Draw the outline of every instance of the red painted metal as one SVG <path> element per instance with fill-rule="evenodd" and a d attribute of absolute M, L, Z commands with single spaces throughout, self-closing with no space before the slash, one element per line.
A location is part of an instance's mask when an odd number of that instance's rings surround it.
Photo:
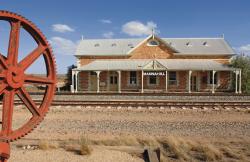
<path fill-rule="evenodd" d="M 55 60 L 50 46 L 44 35 L 42 33 L 34 24 L 25 18 L 17 14 L 6 11 L 0 11 L 0 21 L 4 21 L 9 22 L 10 26 L 10 32 L 8 52 L 6 57 L 0 54 L 0 95 L 3 95 L 2 116 L 2 121 L 0 121 L 0 125 L 2 125 L 2 129 L 0 131 L 0 156 L 2 161 L 6 162 L 9 157 L 10 153 L 9 142 L 16 140 L 26 135 L 34 129 L 43 119 L 48 110 L 53 98 L 56 86 L 56 73 Z M 30 112 L 32 116 L 29 121 L 19 128 L 13 130 L 12 124 L 12 120 L 14 105 L 14 99 L 15 95 L 17 95 Z M 18 63 L 18 52 L 20 36 L 20 30 L 22 29 L 26 30 L 34 39 L 38 46 L 29 54 Z M 47 86 L 44 96 L 44 98 L 40 106 L 37 106 L 35 102 L 34 102 L 25 88 L 23 84 L 43 84 Z M 40 56 L 43 56 L 46 65 L 47 73 L 46 77 L 33 76 L 25 73 L 26 71 Z"/>

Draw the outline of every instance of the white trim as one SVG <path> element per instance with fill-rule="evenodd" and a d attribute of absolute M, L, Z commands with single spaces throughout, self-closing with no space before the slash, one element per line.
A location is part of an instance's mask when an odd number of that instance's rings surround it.
<path fill-rule="evenodd" d="M 137 87 L 139 85 L 138 81 L 139 83 L 138 75 L 138 71 L 133 70 L 131 71 L 127 71 L 128 75 L 127 80 L 127 86 L 130 87 Z M 130 72 L 136 72 L 136 84 L 130 84 Z"/>
<path fill-rule="evenodd" d="M 133 48 L 126 53 L 128 55 L 133 52 L 133 51 L 139 47 L 150 38 L 152 37 L 152 34 L 150 35 L 141 42 L 138 44 Z"/>
<path fill-rule="evenodd" d="M 199 37 L 193 38 L 194 37 L 188 38 L 189 37 L 185 38 L 177 38 L 170 37 L 166 38 L 162 38 L 165 39 L 223 39 L 225 38 L 217 37 L 210 37 L 212 38 L 208 37 L 203 37 L 197 38 Z"/>
<path fill-rule="evenodd" d="M 152 47 L 156 47 L 160 45 L 160 42 L 159 41 L 154 39 L 150 39 L 149 41 L 148 39 L 147 46 Z M 152 42 L 153 41 L 157 42 L 157 45 L 153 45 L 149 43 Z"/>
<path fill-rule="evenodd" d="M 188 92 L 191 93 L 191 80 L 192 72 L 193 71 L 189 70 L 188 77 Z"/>
<path fill-rule="evenodd" d="M 178 88 L 179 84 L 179 73 L 178 75 L 179 71 L 168 71 L 168 75 L 167 73 L 168 77 L 168 85 L 171 86 L 177 86 Z M 169 81 L 170 77 L 170 73 L 173 72 L 177 73 L 176 74 L 176 81 L 175 79 L 176 84 L 169 84 L 170 80 Z"/>
<path fill-rule="evenodd" d="M 136 49 L 141 46 L 141 45 L 152 37 L 154 37 L 154 39 L 158 39 L 157 42 L 158 40 L 160 46 L 160 42 L 164 43 L 166 46 L 174 51 L 173 54 L 174 52 L 178 53 L 179 51 L 174 48 L 174 47 L 170 45 L 165 41 L 159 37 L 156 36 L 151 34 L 152 35 L 150 35 L 141 42 L 140 43 L 136 45 L 137 46 L 127 52 L 126 54 L 129 55 Z"/>
<path fill-rule="evenodd" d="M 241 70 L 239 70 L 239 93 L 242 93 L 241 86 L 242 88 L 242 82 L 241 84 L 242 81 Z"/>

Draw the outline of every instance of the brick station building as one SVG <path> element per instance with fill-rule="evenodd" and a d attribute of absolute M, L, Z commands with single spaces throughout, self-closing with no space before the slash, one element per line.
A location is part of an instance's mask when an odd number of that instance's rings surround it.
<path fill-rule="evenodd" d="M 230 92 L 241 93 L 241 70 L 230 67 L 230 60 L 235 53 L 228 43 L 222 38 L 161 38 L 153 34 L 144 39 L 96 39 L 82 40 L 79 44 L 75 56 L 77 60 L 77 68 L 72 70 L 72 84 L 71 88 L 72 92 L 93 92 L 97 93 L 106 92 L 138 92 L 142 93 L 153 92 L 184 92 L 188 93 L 195 92 Z M 233 79 L 237 80 L 234 87 L 232 83 Z"/>

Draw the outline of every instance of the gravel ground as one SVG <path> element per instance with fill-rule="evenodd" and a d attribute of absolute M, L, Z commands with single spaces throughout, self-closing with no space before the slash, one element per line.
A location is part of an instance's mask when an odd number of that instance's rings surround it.
<path fill-rule="evenodd" d="M 144 160 L 136 157 L 132 157 L 131 155 L 124 152 L 115 151 L 102 149 L 94 149 L 94 150 L 91 155 L 87 156 L 83 156 L 75 154 L 71 152 L 64 151 L 63 149 L 49 150 L 45 151 L 37 150 L 32 150 L 26 151 L 18 149 L 13 149 L 12 152 L 11 159 L 7 162 L 144 162 Z"/>
<path fill-rule="evenodd" d="M 194 110 L 173 110 L 175 111 L 167 110 L 125 110 L 109 109 L 109 110 L 101 108 L 89 109 L 78 107 L 74 108 L 70 107 L 52 107 L 51 111 L 42 123 L 35 131 L 27 136 L 27 138 L 38 139 L 59 139 L 78 138 L 83 135 L 87 135 L 99 137 L 127 135 L 136 136 L 164 136 L 168 135 L 187 136 L 223 137 L 250 137 L 250 115 L 249 111 L 239 111 L 233 110 L 229 111 L 223 110 L 224 111 Z M 23 113 L 19 111 L 17 117 L 23 118 Z"/>
<path fill-rule="evenodd" d="M 204 96 L 202 95 L 190 96 L 189 94 L 182 96 L 178 95 L 174 95 L 168 94 L 164 95 L 158 94 L 160 95 L 154 94 L 156 95 L 140 95 L 142 94 L 130 95 L 123 94 L 119 95 L 115 94 L 115 95 L 110 94 L 108 95 L 103 94 L 97 95 L 99 94 L 91 95 L 86 94 L 76 95 L 55 95 L 55 100 L 68 100 L 69 98 L 72 100 L 83 100 L 87 101 L 94 100 L 100 100 L 104 101 L 113 100 L 172 100 L 181 101 L 179 100 L 186 101 L 234 101 L 249 101 L 250 99 L 250 95 L 240 96 L 218 96 L 214 96 L 208 93 L 208 94 Z M 32 95 L 33 100 L 34 99 L 40 99 L 44 96 L 38 95 Z"/>
<path fill-rule="evenodd" d="M 123 136 L 147 137 L 158 136 L 156 137 L 170 136 L 183 136 L 189 138 L 195 138 L 240 139 L 250 139 L 250 110 L 178 110 L 167 110 L 155 109 L 151 110 L 145 109 L 120 109 L 96 108 L 72 107 L 68 106 L 64 107 L 56 106 L 58 107 L 52 107 L 45 119 L 34 131 L 26 136 L 24 140 L 36 139 L 63 140 L 74 139 L 78 139 L 83 136 L 95 139 L 102 139 Z M 13 147 L 12 156 L 10 162 L 18 161 L 19 162 L 29 162 L 34 161 L 38 162 L 51 161 L 65 162 L 70 161 L 79 162 L 77 161 L 86 162 L 84 161 L 93 162 L 126 162 L 141 161 L 141 159 L 137 159 L 125 153 L 99 149 L 94 150 L 94 154 L 88 157 L 76 155 L 75 154 L 58 149 L 51 151 L 40 151 L 42 150 L 27 151 Z M 14 127 L 22 123 L 27 115 L 26 111 L 20 107 L 16 108 L 14 114 Z"/>

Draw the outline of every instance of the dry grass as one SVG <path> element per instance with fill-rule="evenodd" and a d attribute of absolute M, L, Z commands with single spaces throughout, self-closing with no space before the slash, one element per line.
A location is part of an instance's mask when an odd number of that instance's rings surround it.
<path fill-rule="evenodd" d="M 228 147 L 225 147 L 221 149 L 221 150 L 226 157 L 234 159 L 243 160 L 243 156 L 235 151 Z"/>
<path fill-rule="evenodd" d="M 112 139 L 96 140 L 91 140 L 90 143 L 94 145 L 98 145 L 111 146 L 135 146 L 140 145 L 138 141 L 135 137 L 127 137 L 123 136 L 125 137 L 121 136 L 123 137 L 116 137 Z"/>
<path fill-rule="evenodd" d="M 82 155 L 90 155 L 92 151 L 92 148 L 89 147 L 89 140 L 86 138 L 82 137 L 79 142 L 80 143 L 80 147 L 79 154 Z"/>
<path fill-rule="evenodd" d="M 76 142 L 74 142 L 71 140 L 67 142 L 64 142 L 63 148 L 67 151 L 73 152 L 79 155 L 90 155 L 92 153 L 93 149 L 89 146 L 90 142 L 88 139 L 89 138 L 82 137 Z"/>
<path fill-rule="evenodd" d="M 156 138 L 156 137 L 147 138 L 139 137 L 141 138 L 131 137 L 127 137 L 124 136 L 120 137 L 105 139 L 91 140 L 87 137 L 83 137 L 78 140 L 71 140 L 62 142 L 61 145 L 65 150 L 73 152 L 80 155 L 90 155 L 92 151 L 91 145 L 114 146 L 138 146 L 156 148 L 161 148 L 161 162 L 174 161 L 237 161 L 243 161 L 249 158 L 250 154 L 250 142 L 245 140 L 233 141 L 217 141 L 207 141 L 199 140 L 195 139 L 189 140 L 185 138 L 171 136 L 169 137 Z M 40 141 L 39 146 L 40 149 L 45 150 L 53 148 L 57 148 L 59 146 L 47 141 Z"/>
<path fill-rule="evenodd" d="M 223 153 L 221 151 L 211 144 L 207 144 L 197 143 L 197 145 L 192 148 L 192 151 L 196 151 L 200 156 L 197 156 L 197 159 L 204 161 L 217 161 L 222 159 L 223 155 Z"/>
<path fill-rule="evenodd" d="M 59 148 L 59 144 L 58 143 L 46 140 L 40 140 L 38 143 L 38 148 L 42 150 L 56 149 Z"/>
<path fill-rule="evenodd" d="M 190 160 L 189 156 L 188 155 L 189 150 L 191 149 L 191 145 L 187 142 L 180 138 L 174 137 L 169 137 L 168 138 L 160 139 L 158 142 L 161 144 L 161 148 L 163 156 L 177 159 L 182 160 Z"/>

